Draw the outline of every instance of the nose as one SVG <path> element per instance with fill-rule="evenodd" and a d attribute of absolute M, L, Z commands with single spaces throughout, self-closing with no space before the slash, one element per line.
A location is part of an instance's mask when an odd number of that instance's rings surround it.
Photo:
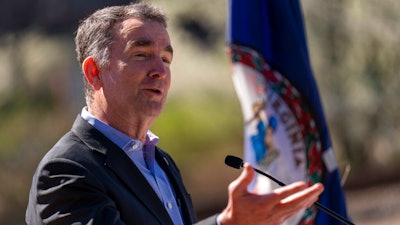
<path fill-rule="evenodd" d="M 168 66 L 163 60 L 161 57 L 158 57 L 158 58 L 154 60 L 153 67 L 153 68 L 149 74 L 150 77 L 154 79 L 162 79 L 166 77 L 169 71 L 169 67 Z"/>

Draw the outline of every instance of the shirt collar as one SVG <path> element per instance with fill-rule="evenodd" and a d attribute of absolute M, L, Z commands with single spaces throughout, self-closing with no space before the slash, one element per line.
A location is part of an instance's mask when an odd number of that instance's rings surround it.
<path fill-rule="evenodd" d="M 138 140 L 131 138 L 123 133 L 114 128 L 97 118 L 89 112 L 88 113 L 87 107 L 83 107 L 81 114 L 82 118 L 86 120 L 90 124 L 93 126 L 108 138 L 118 146 L 125 151 L 136 145 L 140 150 L 143 144 Z M 146 136 L 146 141 L 145 145 L 155 146 L 159 142 L 159 137 L 149 130 L 148 129 Z"/>

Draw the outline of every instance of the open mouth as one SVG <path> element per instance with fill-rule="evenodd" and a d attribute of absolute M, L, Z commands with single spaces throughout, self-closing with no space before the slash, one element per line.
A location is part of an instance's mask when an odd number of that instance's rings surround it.
<path fill-rule="evenodd" d="M 155 93 L 160 94 L 162 93 L 160 90 L 156 89 L 151 89 L 151 91 Z"/>
<path fill-rule="evenodd" d="M 158 89 L 148 89 L 146 90 L 155 94 L 160 95 L 162 94 L 162 91 Z"/>

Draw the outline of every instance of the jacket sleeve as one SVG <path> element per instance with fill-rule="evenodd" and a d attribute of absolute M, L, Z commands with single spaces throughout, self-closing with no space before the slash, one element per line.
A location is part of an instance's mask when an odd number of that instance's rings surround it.
<path fill-rule="evenodd" d="M 77 163 L 66 159 L 52 159 L 38 169 L 33 179 L 33 183 L 31 191 L 31 198 L 29 202 L 26 217 L 27 224 L 55 224 L 59 225 L 68 224 L 112 224 L 125 225 L 120 219 L 119 213 L 113 201 L 108 197 L 103 189 L 101 182 L 98 182 L 95 176 L 84 167 Z"/>
<path fill-rule="evenodd" d="M 218 225 L 217 222 L 217 218 L 218 214 L 211 216 L 194 224 L 195 225 Z"/>

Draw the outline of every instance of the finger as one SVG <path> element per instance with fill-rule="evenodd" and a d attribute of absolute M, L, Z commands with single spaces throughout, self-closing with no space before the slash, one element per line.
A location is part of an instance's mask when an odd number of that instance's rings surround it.
<path fill-rule="evenodd" d="M 229 188 L 230 192 L 235 193 L 235 195 L 241 195 L 245 193 L 248 193 L 248 190 L 247 192 L 248 187 L 253 180 L 254 179 L 255 173 L 253 169 L 248 163 L 244 163 L 243 167 L 244 167 L 243 171 L 242 172 L 238 178 L 229 185 Z"/>
<path fill-rule="evenodd" d="M 308 207 L 318 200 L 318 196 L 324 191 L 323 185 L 318 183 L 319 184 L 314 184 L 314 185 L 289 196 L 281 201 L 282 204 L 289 205 L 294 205 L 292 206 L 298 205 L 298 207 Z"/>
<path fill-rule="evenodd" d="M 316 184 L 291 195 L 286 198 L 281 200 L 274 208 L 274 213 L 270 216 L 279 219 L 288 218 L 303 209 L 310 207 L 314 202 L 318 200 L 318 196 L 323 192 L 323 184 Z M 299 185 L 302 186 L 302 184 Z"/>
<path fill-rule="evenodd" d="M 277 205 L 281 204 L 281 201 L 286 198 L 303 190 L 307 188 L 307 184 L 305 182 L 299 181 L 301 182 L 296 182 L 289 185 L 278 188 L 272 191 L 273 192 L 265 195 L 264 194 L 264 198 L 268 199 L 268 201 L 270 204 Z"/>
<path fill-rule="evenodd" d="M 283 199 L 298 192 L 303 190 L 307 188 L 307 184 L 305 182 L 299 181 L 283 187 L 275 189 L 273 192 L 275 194 L 281 199 Z"/>

